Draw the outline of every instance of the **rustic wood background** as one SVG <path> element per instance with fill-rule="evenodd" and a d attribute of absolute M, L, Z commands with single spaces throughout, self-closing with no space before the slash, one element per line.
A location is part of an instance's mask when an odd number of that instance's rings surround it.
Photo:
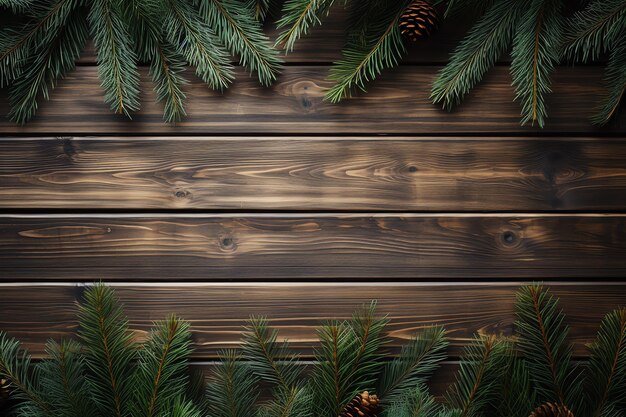
<path fill-rule="evenodd" d="M 344 15 L 338 12 L 288 56 L 283 75 L 273 88 L 263 89 L 242 70 L 232 89 L 219 96 L 190 76 L 188 120 L 174 127 L 161 123 L 161 106 L 154 103 L 149 82 L 145 81 L 143 110 L 130 121 L 110 113 L 103 101 L 91 45 L 75 72 L 62 82 L 31 124 L 22 127 L 0 121 L 0 328 L 20 338 L 40 358 L 47 338 L 69 336 L 76 330 L 75 308 L 85 286 L 100 279 L 115 286 L 140 337 L 153 321 L 175 311 L 192 322 L 196 346 L 193 364 L 209 368 L 219 349 L 237 344 L 242 323 L 251 314 L 265 314 L 307 359 L 315 345 L 314 327 L 329 317 L 348 317 L 355 305 L 378 298 L 381 312 L 391 314 L 392 350 L 415 331 L 434 322 L 448 327 L 452 341 L 449 360 L 433 381 L 437 393 L 451 380 L 460 348 L 476 332 L 512 333 L 514 293 L 520 282 L 543 281 L 551 285 L 569 316 L 576 356 L 582 358 L 603 314 L 626 300 L 626 111 L 605 129 L 593 128 L 587 119 L 602 91 L 600 66 L 560 67 L 556 73 L 547 128 L 519 125 L 519 106 L 515 103 L 505 58 L 457 111 L 448 115 L 428 101 L 430 82 L 468 26 L 450 21 L 429 41 L 413 46 L 409 59 L 399 68 L 387 72 L 371 86 L 368 94 L 334 106 L 322 100 L 329 63 L 338 58 Z M 8 106 L 3 96 L 0 111 L 5 114 Z"/>

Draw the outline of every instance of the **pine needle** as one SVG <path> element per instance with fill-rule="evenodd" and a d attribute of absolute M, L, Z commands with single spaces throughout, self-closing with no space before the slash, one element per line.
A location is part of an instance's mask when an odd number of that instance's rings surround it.
<path fill-rule="evenodd" d="M 397 400 L 392 403 L 387 411 L 386 415 L 390 417 L 436 417 L 439 415 L 440 407 L 436 402 L 434 397 L 429 393 L 428 388 L 425 384 L 418 384 L 415 388 L 408 390 Z"/>
<path fill-rule="evenodd" d="M 222 362 L 215 371 L 207 387 L 209 414 L 212 417 L 249 417 L 253 414 L 253 406 L 258 395 L 257 381 L 250 369 L 245 363 L 239 361 L 240 357 L 234 350 L 226 350 L 220 354 Z"/>
<path fill-rule="evenodd" d="M 288 0 L 284 2 L 283 11 L 283 15 L 277 23 L 277 28 L 286 28 L 281 32 L 276 41 L 276 45 L 288 52 L 293 51 L 296 41 L 307 34 L 313 26 L 320 25 L 323 17 L 327 16 L 334 0 Z"/>
<path fill-rule="evenodd" d="M 311 404 L 312 396 L 309 386 L 294 386 L 288 389 L 278 388 L 274 391 L 272 400 L 261 407 L 258 414 L 259 417 L 310 417 L 311 413 Z"/>
<path fill-rule="evenodd" d="M 626 25 L 617 41 L 615 49 L 611 52 L 605 72 L 605 81 L 607 93 L 598 111 L 592 118 L 593 124 L 602 125 L 608 123 L 611 118 L 616 114 L 626 92 Z"/>

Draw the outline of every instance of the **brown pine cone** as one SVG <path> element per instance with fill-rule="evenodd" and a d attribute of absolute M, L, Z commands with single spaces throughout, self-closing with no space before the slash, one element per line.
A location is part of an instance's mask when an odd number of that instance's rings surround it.
<path fill-rule="evenodd" d="M 400 17 L 399 26 L 402 35 L 408 38 L 410 41 L 415 42 L 420 38 L 425 38 L 431 35 L 436 29 L 438 20 L 436 11 L 429 0 L 416 0 L 409 5 Z"/>
<path fill-rule="evenodd" d="M 529 417 L 574 417 L 573 413 L 564 405 L 560 404 L 552 403 L 548 402 L 543 404 L 538 407 L 531 413 Z"/>
<path fill-rule="evenodd" d="M 339 416 L 340 417 L 377 417 L 379 412 L 379 398 L 374 394 L 370 395 L 368 391 L 365 391 L 356 395 L 344 408 Z"/>

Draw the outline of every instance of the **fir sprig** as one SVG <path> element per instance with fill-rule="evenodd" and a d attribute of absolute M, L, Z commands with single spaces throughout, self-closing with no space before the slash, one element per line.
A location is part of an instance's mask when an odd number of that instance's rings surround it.
<path fill-rule="evenodd" d="M 392 417 L 434 417 L 439 416 L 440 407 L 435 400 L 435 398 L 429 393 L 428 388 L 425 384 L 419 384 L 414 388 L 406 391 L 401 398 L 395 401 L 390 405 L 386 415 Z"/>
<path fill-rule="evenodd" d="M 253 407 L 258 395 L 257 379 L 251 371 L 248 365 L 240 360 L 241 356 L 235 350 L 226 350 L 220 354 L 221 364 L 218 365 L 207 387 L 209 415 L 213 417 L 248 417 L 254 414 Z"/>
<path fill-rule="evenodd" d="M 286 52 L 292 51 L 297 40 L 308 33 L 313 26 L 321 24 L 321 19 L 327 15 L 335 0 L 288 0 L 284 3 L 283 10 L 283 16 L 277 21 L 277 26 L 284 29 L 277 38 L 276 45 L 284 48 Z"/>
<path fill-rule="evenodd" d="M 616 42 L 616 46 L 611 52 L 605 72 L 605 81 L 607 92 L 597 112 L 591 119 L 594 124 L 601 125 L 605 124 L 613 117 L 622 101 L 626 91 L 626 23 Z"/>

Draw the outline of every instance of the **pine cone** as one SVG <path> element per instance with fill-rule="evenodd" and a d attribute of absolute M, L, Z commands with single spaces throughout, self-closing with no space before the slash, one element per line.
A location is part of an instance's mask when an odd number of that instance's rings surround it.
<path fill-rule="evenodd" d="M 542 404 L 538 407 L 531 413 L 529 417 L 574 417 L 573 413 L 564 405 L 552 403 L 547 403 Z"/>
<path fill-rule="evenodd" d="M 377 417 L 379 412 L 379 398 L 374 394 L 370 395 L 368 391 L 365 391 L 356 395 L 344 408 L 339 416 L 340 417 Z"/>
<path fill-rule="evenodd" d="M 425 38 L 431 35 L 436 29 L 438 20 L 436 11 L 429 0 L 416 0 L 411 4 L 409 5 L 400 17 L 399 26 L 402 35 L 408 38 L 410 41 L 415 42 L 420 38 Z"/>

